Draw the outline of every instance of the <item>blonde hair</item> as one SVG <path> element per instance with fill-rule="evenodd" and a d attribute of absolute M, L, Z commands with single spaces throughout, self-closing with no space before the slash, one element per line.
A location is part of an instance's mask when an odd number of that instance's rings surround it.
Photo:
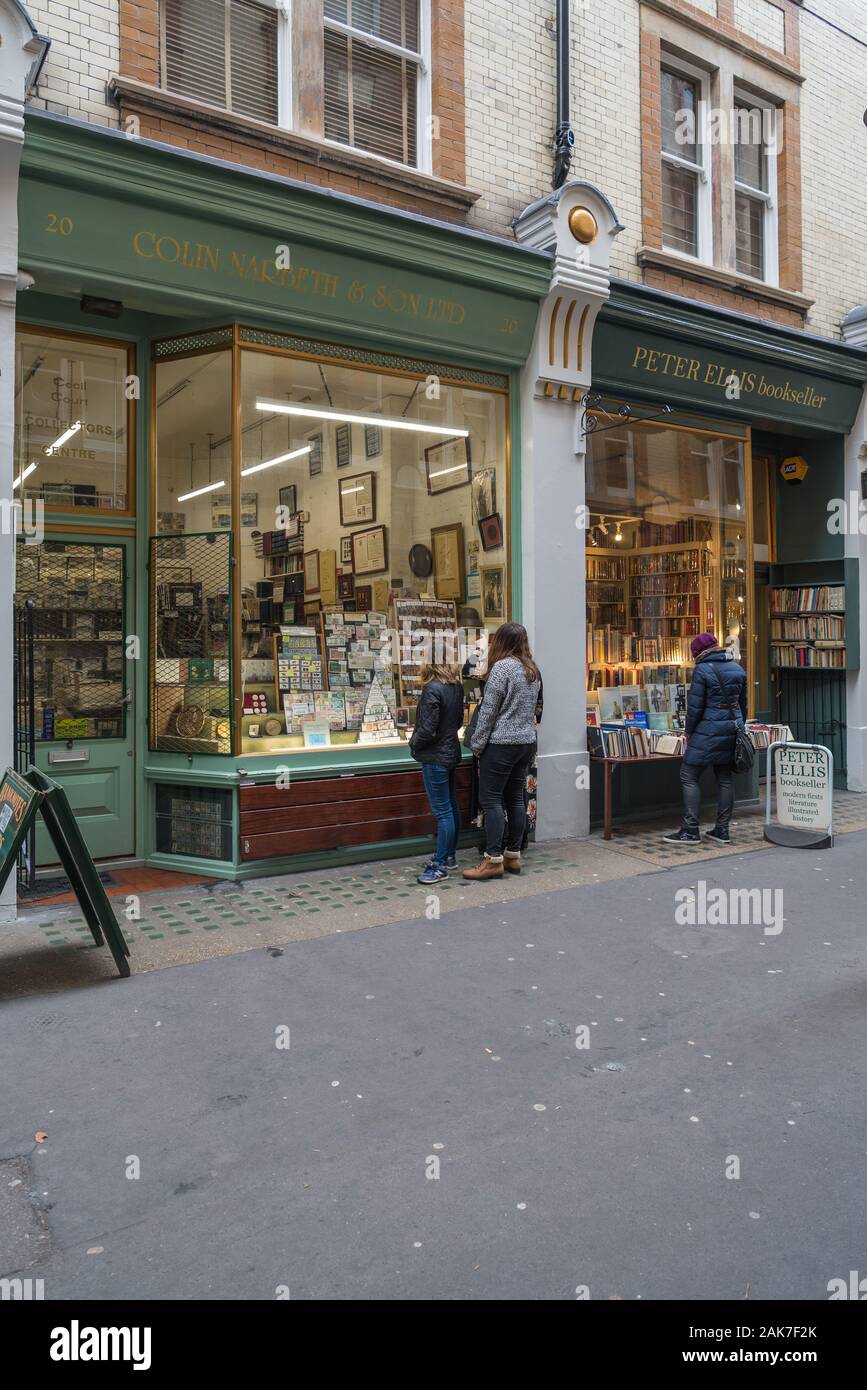
<path fill-rule="evenodd" d="M 446 684 L 462 684 L 462 677 L 460 668 L 456 663 L 436 662 L 427 662 L 422 664 L 420 671 L 420 678 L 423 684 L 427 684 L 434 679 Z"/>

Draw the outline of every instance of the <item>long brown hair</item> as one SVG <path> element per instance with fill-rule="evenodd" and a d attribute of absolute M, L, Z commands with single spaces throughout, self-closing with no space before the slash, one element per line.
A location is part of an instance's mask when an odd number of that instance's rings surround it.
<path fill-rule="evenodd" d="M 541 680 L 540 671 L 534 660 L 530 649 L 527 631 L 523 625 L 513 622 L 506 622 L 498 628 L 490 642 L 488 650 L 487 667 L 489 674 L 497 661 L 511 656 L 520 662 L 526 672 L 528 682 Z"/>

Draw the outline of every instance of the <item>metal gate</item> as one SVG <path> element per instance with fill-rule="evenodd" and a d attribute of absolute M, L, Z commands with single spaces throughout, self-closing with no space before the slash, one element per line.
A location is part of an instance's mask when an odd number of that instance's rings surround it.
<path fill-rule="evenodd" d="M 835 786 L 845 789 L 847 768 L 846 753 L 846 689 L 845 672 L 786 670 L 777 671 L 779 679 L 779 722 L 789 725 L 796 741 L 824 745 L 832 751 L 834 761 Z"/>
<path fill-rule="evenodd" d="M 25 772 L 35 763 L 35 704 L 34 681 L 33 600 L 29 600 L 15 608 L 14 676 L 14 707 L 15 711 L 14 750 L 15 770 Z M 36 884 L 36 853 L 35 842 L 36 828 L 33 822 L 18 857 L 17 870 L 18 892 L 22 895 L 33 892 Z"/>

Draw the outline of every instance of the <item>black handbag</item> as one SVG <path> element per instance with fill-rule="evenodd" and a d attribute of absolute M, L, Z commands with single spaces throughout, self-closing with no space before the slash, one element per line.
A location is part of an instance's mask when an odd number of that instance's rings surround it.
<path fill-rule="evenodd" d="M 735 741 L 732 759 L 733 770 L 738 774 L 750 771 L 754 765 L 755 755 L 755 748 L 745 729 L 738 704 L 725 699 L 725 686 L 714 666 L 708 663 L 707 667 L 713 674 L 722 695 L 721 708 L 731 710 L 736 727 Z"/>

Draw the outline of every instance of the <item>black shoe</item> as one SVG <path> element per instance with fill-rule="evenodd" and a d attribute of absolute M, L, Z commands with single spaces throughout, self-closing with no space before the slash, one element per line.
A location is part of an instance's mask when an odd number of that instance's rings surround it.
<path fill-rule="evenodd" d="M 690 831 L 683 829 L 668 833 L 662 837 L 664 843 L 682 846 L 701 846 L 701 837 L 698 831 Z"/>
<path fill-rule="evenodd" d="M 709 831 L 705 832 L 705 838 L 718 844 L 727 846 L 731 844 L 730 834 L 728 828 L 723 828 L 715 826 Z"/>

